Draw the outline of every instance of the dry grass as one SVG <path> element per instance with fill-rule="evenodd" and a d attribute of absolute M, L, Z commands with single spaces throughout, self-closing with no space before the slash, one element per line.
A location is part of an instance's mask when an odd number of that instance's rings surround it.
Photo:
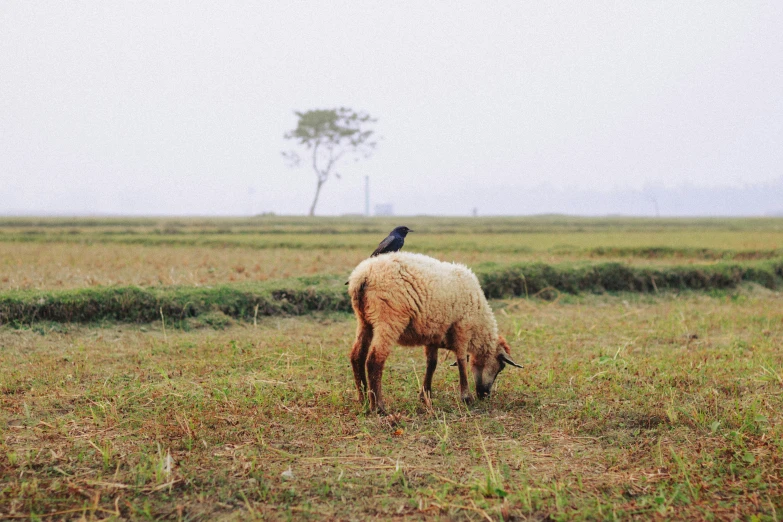
<path fill-rule="evenodd" d="M 0 518 L 105 519 L 387 519 L 404 516 L 414 519 L 494 520 L 657 519 L 778 520 L 783 508 L 782 396 L 783 392 L 783 302 L 779 293 L 746 290 L 720 296 L 688 295 L 561 298 L 553 303 L 517 299 L 494 303 L 500 324 L 524 370 L 505 370 L 492 400 L 468 410 L 458 402 L 456 373 L 444 364 L 435 373 L 433 409 L 425 409 L 415 397 L 425 360 L 420 351 L 400 348 L 393 352 L 384 381 L 393 419 L 364 414 L 356 402 L 347 354 L 354 330 L 354 320 L 346 315 L 264 320 L 257 326 L 239 323 L 225 330 L 174 331 L 163 326 L 94 328 L 38 324 L 31 330 L 0 329 L 0 362 L 2 447 L 0 457 Z"/>
<path fill-rule="evenodd" d="M 144 245 L 130 245 L 118 243 L 99 243 L 87 244 L 60 242 L 24 243 L 0 242 L 0 290 L 40 289 L 45 290 L 117 285 L 158 286 L 182 285 L 187 286 L 202 286 L 236 282 L 262 281 L 319 274 L 348 274 L 371 250 L 376 237 L 365 237 L 366 248 L 266 248 L 202 246 Z M 505 252 L 484 247 L 475 249 L 437 251 L 433 254 L 444 260 L 463 263 L 474 267 L 482 263 L 506 264 L 529 261 L 537 261 L 552 264 L 583 260 L 585 253 L 578 251 L 572 253 L 543 251 L 519 252 Z M 654 258 L 602 256 L 598 261 L 618 261 L 630 265 L 652 266 L 712 262 L 701 259 L 674 257 Z M 405 250 L 430 252 L 417 244 L 418 238 L 411 237 Z M 508 242 L 517 241 L 517 236 L 506 234 L 501 238 Z"/>
<path fill-rule="evenodd" d="M 342 273 L 363 259 L 362 253 L 347 250 L 315 251 L 296 249 L 270 249 L 185 247 L 108 244 L 85 245 L 65 243 L 0 243 L 0 290 L 74 288 L 117 285 L 166 286 L 171 285 L 200 286 L 234 282 L 259 281 L 325 273 Z"/>

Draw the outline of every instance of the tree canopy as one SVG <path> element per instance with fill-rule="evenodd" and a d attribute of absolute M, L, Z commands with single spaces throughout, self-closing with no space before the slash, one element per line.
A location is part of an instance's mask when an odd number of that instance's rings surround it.
<path fill-rule="evenodd" d="M 315 196 L 308 215 L 314 215 L 322 186 L 332 174 L 339 178 L 336 166 L 344 157 L 351 156 L 357 160 L 371 155 L 377 142 L 372 139 L 374 131 L 368 127 L 377 121 L 368 114 L 345 107 L 331 109 L 320 109 L 303 112 L 295 111 L 298 118 L 297 127 L 284 135 L 285 139 L 293 140 L 306 151 L 312 162 L 312 167 L 316 175 L 317 181 Z M 295 167 L 302 160 L 296 151 L 284 151 L 283 156 Z"/>

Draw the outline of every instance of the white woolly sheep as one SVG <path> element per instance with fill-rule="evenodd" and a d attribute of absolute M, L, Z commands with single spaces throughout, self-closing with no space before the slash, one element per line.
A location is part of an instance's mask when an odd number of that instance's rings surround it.
<path fill-rule="evenodd" d="M 367 259 L 354 268 L 348 283 L 352 306 L 358 321 L 356 338 L 350 356 L 359 397 L 362 403 L 369 397 L 370 409 L 386 413 L 381 390 L 381 380 L 385 362 L 393 345 L 412 346 L 424 345 L 427 365 L 420 397 L 425 403 L 430 404 L 432 377 L 436 367 L 439 347 L 455 352 L 459 371 L 461 399 L 466 402 L 472 401 L 467 379 L 468 354 L 475 380 L 476 393 L 480 399 L 487 397 L 498 373 L 508 364 L 521 367 L 510 359 L 510 348 L 505 339 L 498 334 L 496 321 L 475 275 L 464 265 L 443 262 L 421 254 L 398 252 Z"/>

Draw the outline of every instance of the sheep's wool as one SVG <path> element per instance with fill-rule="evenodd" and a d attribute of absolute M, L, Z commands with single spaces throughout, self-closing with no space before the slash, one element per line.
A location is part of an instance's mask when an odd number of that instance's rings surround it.
<path fill-rule="evenodd" d="M 388 335 L 403 345 L 442 344 L 451 327 L 457 325 L 468 342 L 467 352 L 475 354 L 495 351 L 498 337 L 496 322 L 475 274 L 464 265 L 445 262 L 421 254 L 398 252 L 367 259 L 355 268 L 349 279 L 349 291 L 355 312 L 369 324 L 389 330 Z"/>

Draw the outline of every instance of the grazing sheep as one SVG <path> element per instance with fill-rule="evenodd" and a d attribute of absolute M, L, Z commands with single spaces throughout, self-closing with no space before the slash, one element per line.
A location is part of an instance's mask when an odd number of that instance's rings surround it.
<path fill-rule="evenodd" d="M 521 367 L 510 359 L 510 348 L 504 338 L 498 335 L 496 321 L 475 275 L 464 265 L 443 262 L 421 254 L 397 252 L 365 260 L 356 267 L 349 278 L 349 294 L 358 322 L 356 338 L 350 356 L 360 401 L 364 402 L 369 392 L 369 409 L 385 413 L 381 384 L 383 369 L 392 345 L 425 346 L 427 366 L 420 397 L 426 404 L 430 403 L 432 377 L 436 367 L 438 348 L 455 352 L 459 370 L 461 399 L 466 402 L 472 401 L 467 379 L 468 354 L 474 376 L 478 398 L 487 398 L 498 373 L 508 364 Z"/>

